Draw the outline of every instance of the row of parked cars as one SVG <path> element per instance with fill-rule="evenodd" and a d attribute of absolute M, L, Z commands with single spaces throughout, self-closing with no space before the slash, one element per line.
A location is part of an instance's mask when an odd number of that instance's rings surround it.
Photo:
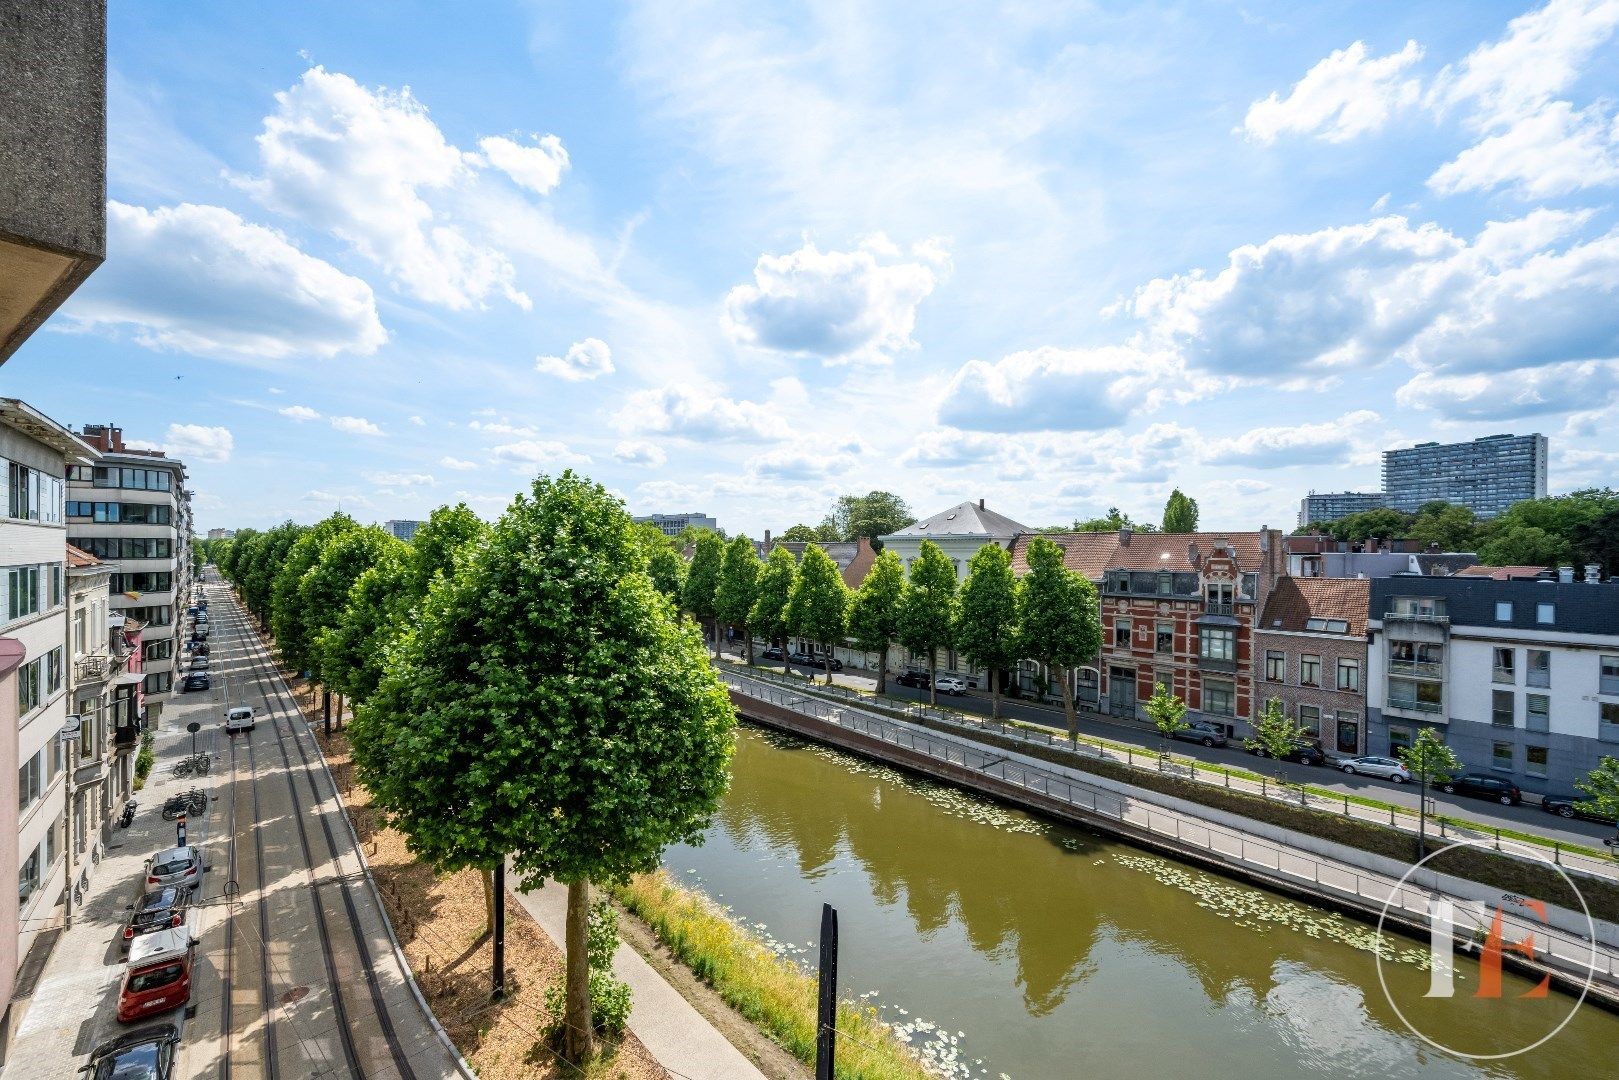
<path fill-rule="evenodd" d="M 208 614 L 208 600 L 200 597 L 197 602 L 186 610 L 191 622 L 191 631 L 184 648 L 188 666 L 180 687 L 183 692 L 211 689 L 211 677 L 209 671 L 209 642 L 210 628 Z"/>

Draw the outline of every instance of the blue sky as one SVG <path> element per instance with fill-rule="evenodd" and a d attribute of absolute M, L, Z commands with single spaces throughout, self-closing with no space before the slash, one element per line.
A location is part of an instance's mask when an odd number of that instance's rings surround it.
<path fill-rule="evenodd" d="M 121 422 L 128 437 L 184 456 L 195 480 L 198 528 L 315 520 L 339 504 L 363 520 L 416 516 L 456 500 L 492 516 L 535 472 L 577 467 L 621 494 L 634 512 L 701 510 L 751 534 L 820 518 L 839 493 L 892 489 L 924 514 L 972 497 L 1033 526 L 1121 508 L 1150 521 L 1174 484 L 1200 500 L 1205 528 L 1290 525 L 1306 490 L 1375 490 L 1380 450 L 1419 441 L 1538 430 L 1551 437 L 1554 491 L 1612 482 L 1619 373 L 1619 120 L 1619 0 L 1502 3 L 725 5 L 650 4 L 114 4 L 110 20 L 109 261 L 0 372 L 0 385 L 66 423 Z"/>

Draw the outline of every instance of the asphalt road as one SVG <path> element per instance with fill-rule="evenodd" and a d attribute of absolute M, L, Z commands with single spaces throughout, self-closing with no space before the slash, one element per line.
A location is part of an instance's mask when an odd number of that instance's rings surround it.
<path fill-rule="evenodd" d="M 1288 780 L 1306 782 L 1323 789 L 1368 798 L 1415 810 L 1421 797 L 1413 784 L 1398 784 L 1361 775 L 1348 775 L 1335 768 L 1259 759 L 1233 744 L 1225 748 L 1206 748 L 1191 742 L 1177 741 L 1175 753 L 1214 765 L 1229 765 L 1274 776 L 1279 768 Z M 1534 796 L 1528 796 L 1525 803 L 1514 808 L 1483 800 L 1430 792 L 1439 813 L 1488 826 L 1515 829 L 1563 842 L 1602 849 L 1602 840 L 1615 834 L 1611 828 L 1577 819 L 1569 821 L 1543 812 Z M 1152 751 L 1159 748 L 1159 734 L 1149 726 L 1086 712 L 1079 712 L 1079 732 Z M 1001 715 L 1067 732 L 1062 710 L 1011 699 L 1003 699 Z M 971 692 L 962 697 L 940 695 L 940 705 L 965 712 L 988 716 L 991 705 L 987 694 Z M 872 692 L 876 679 L 862 672 L 848 671 L 832 675 L 835 683 Z M 898 700 L 927 703 L 928 691 L 902 687 L 888 679 L 887 695 Z M 783 669 L 779 662 L 759 661 L 760 667 Z M 807 675 L 809 669 L 795 666 L 794 672 Z M 817 678 L 824 682 L 825 671 L 818 671 Z M 733 653 L 740 660 L 740 646 Z"/>

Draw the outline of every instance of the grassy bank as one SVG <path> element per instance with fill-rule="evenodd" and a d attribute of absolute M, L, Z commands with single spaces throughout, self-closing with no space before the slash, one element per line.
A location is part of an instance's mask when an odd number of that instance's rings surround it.
<path fill-rule="evenodd" d="M 629 886 L 614 891 L 615 898 L 650 927 L 675 956 L 715 990 L 722 999 L 805 1063 L 813 1063 L 815 1050 L 817 982 L 790 961 L 778 957 L 739 926 L 706 896 L 674 885 L 663 871 L 637 877 Z M 848 1080 L 923 1080 L 929 1075 L 870 1010 L 845 1003 L 839 1006 L 836 1076 Z"/>

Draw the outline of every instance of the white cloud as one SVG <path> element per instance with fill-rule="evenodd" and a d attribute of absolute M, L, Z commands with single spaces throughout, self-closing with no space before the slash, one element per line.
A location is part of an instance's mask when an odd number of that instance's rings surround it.
<path fill-rule="evenodd" d="M 1415 104 L 1420 96 L 1419 80 L 1405 77 L 1409 69 L 1423 56 L 1422 48 L 1410 40 L 1399 53 L 1369 60 L 1364 42 L 1356 41 L 1345 49 L 1335 51 L 1311 68 L 1283 100 L 1275 93 L 1249 107 L 1242 129 L 1254 141 L 1269 143 L 1284 134 L 1314 134 L 1327 142 L 1342 142 L 1382 127 L 1395 112 Z"/>
<path fill-rule="evenodd" d="M 321 414 L 314 409 L 301 405 L 294 405 L 277 410 L 280 415 L 302 422 L 321 418 Z"/>
<path fill-rule="evenodd" d="M 1396 391 L 1396 400 L 1401 406 L 1435 411 L 1448 420 L 1499 421 L 1598 408 L 1619 394 L 1619 364 L 1609 360 L 1565 363 L 1507 373 L 1478 373 L 1446 376 L 1421 371 Z"/>
<path fill-rule="evenodd" d="M 332 416 L 330 420 L 331 426 L 337 430 L 347 433 L 371 436 L 380 436 L 384 434 L 380 427 L 370 421 L 363 418 L 348 416 Z"/>
<path fill-rule="evenodd" d="M 468 423 L 467 428 L 487 434 L 510 436 L 521 438 L 531 438 L 536 436 L 540 433 L 535 428 L 511 424 L 508 418 L 502 418 L 498 421 L 486 422 L 474 420 Z M 489 415 L 493 415 L 493 410 L 489 410 Z"/>
<path fill-rule="evenodd" d="M 187 424 L 169 424 L 163 447 L 164 452 L 185 461 L 201 461 L 213 463 L 222 463 L 228 461 L 234 448 L 233 434 L 224 427 Z"/>
<path fill-rule="evenodd" d="M 503 172 L 516 184 L 543 196 L 556 187 L 569 164 L 569 155 L 556 135 L 534 136 L 535 145 L 527 146 L 505 137 L 495 136 L 480 140 L 479 145 L 490 163 Z"/>
<path fill-rule="evenodd" d="M 416 426 L 426 426 L 426 421 L 421 416 L 413 415 L 408 418 L 410 423 Z"/>
<path fill-rule="evenodd" d="M 599 339 L 591 337 L 571 345 L 564 356 L 540 355 L 536 361 L 536 371 L 572 381 L 587 380 L 610 374 L 615 370 L 608 345 Z"/>
<path fill-rule="evenodd" d="M 321 503 L 332 503 L 353 508 L 374 508 L 375 504 L 366 496 L 356 493 L 337 493 L 316 489 L 308 491 L 302 498 L 303 501 Z"/>
<path fill-rule="evenodd" d="M 970 430 L 1008 432 L 1051 430 L 1098 430 L 1117 426 L 1151 391 L 1156 383 L 1174 368 L 1173 358 L 1166 354 L 1151 354 L 1130 345 L 1071 350 L 1047 346 L 1008 355 L 993 363 L 973 359 L 956 372 L 944 392 L 937 417 L 941 423 Z"/>
<path fill-rule="evenodd" d="M 856 467 L 868 449 L 857 439 L 838 441 L 819 439 L 807 439 L 758 453 L 747 461 L 749 475 L 772 481 L 801 481 L 820 480 L 838 476 Z"/>
<path fill-rule="evenodd" d="M 910 336 L 915 326 L 917 306 L 934 290 L 948 266 L 948 258 L 937 243 L 912 248 L 912 258 L 906 259 L 884 238 L 876 237 L 855 251 L 821 253 L 812 242 L 787 255 L 761 255 L 754 269 L 754 283 L 735 286 L 726 297 L 723 324 L 730 337 L 739 343 L 801 356 L 815 356 L 830 364 L 855 361 L 886 362 L 897 352 L 917 347 Z"/>
<path fill-rule="evenodd" d="M 275 230 L 249 223 L 221 207 L 186 204 L 152 210 L 111 200 L 107 205 L 108 250 L 114 254 L 78 291 L 63 312 L 79 326 L 100 330 L 131 327 L 137 342 L 146 347 L 245 362 L 270 362 L 306 358 L 330 359 L 345 353 L 372 355 L 387 339 L 370 286 L 303 252 Z"/>
<path fill-rule="evenodd" d="M 622 463 L 655 468 L 663 466 L 667 460 L 666 454 L 662 448 L 652 443 L 641 441 L 628 440 L 618 443 L 613 452 L 614 458 Z"/>
<path fill-rule="evenodd" d="M 591 462 L 589 458 L 572 452 L 560 441 L 522 440 L 493 447 L 490 452 L 495 461 L 517 466 L 528 471 L 566 468 L 585 465 Z"/>
<path fill-rule="evenodd" d="M 468 184 L 481 159 L 453 147 L 409 90 L 366 89 L 346 75 L 314 67 L 296 85 L 275 95 L 276 107 L 258 136 L 261 176 L 237 182 L 267 207 L 329 232 L 384 269 L 404 289 L 420 299 L 456 310 L 482 306 L 496 294 L 526 309 L 530 299 L 516 287 L 514 266 L 503 252 L 472 240 L 429 204 L 427 195 L 449 195 Z"/>
<path fill-rule="evenodd" d="M 688 386 L 670 386 L 643 390 L 632 393 L 613 419 L 620 430 L 627 434 L 637 432 L 658 432 L 696 440 L 772 440 L 786 438 L 791 432 L 786 419 L 771 406 L 747 401 L 737 401 Z"/>
<path fill-rule="evenodd" d="M 1239 465 L 1256 468 L 1278 468 L 1299 465 L 1322 465 L 1347 463 L 1357 443 L 1365 441 L 1367 426 L 1379 423 L 1382 417 L 1369 410 L 1359 410 L 1322 423 L 1255 428 L 1233 438 L 1210 440 L 1203 451 L 1203 459 L 1217 465 Z"/>
<path fill-rule="evenodd" d="M 479 468 L 477 463 L 449 456 L 440 458 L 439 466 L 456 471 L 470 471 Z"/>
<path fill-rule="evenodd" d="M 370 482 L 385 487 L 405 487 L 430 486 L 437 483 L 436 479 L 430 474 L 421 473 L 367 472 L 364 477 Z"/>
<path fill-rule="evenodd" d="M 1440 195 L 1510 186 L 1522 197 L 1532 199 L 1553 197 L 1619 180 L 1619 117 L 1609 117 L 1595 106 L 1578 111 L 1567 101 L 1556 101 L 1470 147 L 1432 173 L 1427 184 Z"/>

